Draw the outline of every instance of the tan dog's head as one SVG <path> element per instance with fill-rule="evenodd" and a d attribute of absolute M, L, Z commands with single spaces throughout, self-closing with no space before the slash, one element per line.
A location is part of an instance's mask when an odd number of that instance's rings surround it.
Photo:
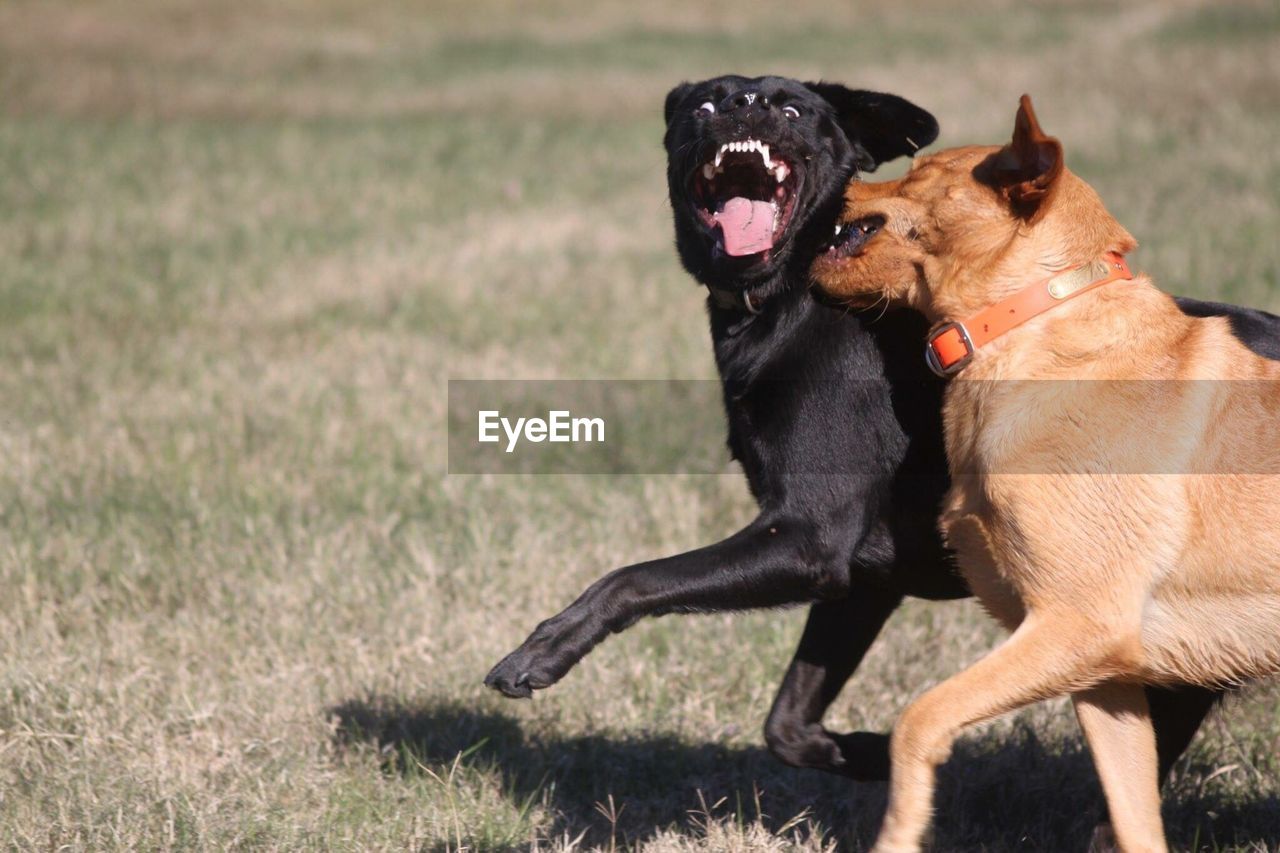
<path fill-rule="evenodd" d="M 1062 144 L 1041 130 L 1028 96 L 1022 96 L 1011 143 L 1005 146 L 973 146 L 950 149 L 917 160 L 908 174 L 897 180 L 877 183 L 851 182 L 846 191 L 846 204 L 833 245 L 813 264 L 812 275 L 821 291 L 857 307 L 882 301 L 913 306 L 933 320 L 958 319 L 993 303 L 1031 282 L 1029 278 L 1087 263 L 1107 251 L 1128 252 L 1136 245 L 1132 237 L 1108 214 L 1094 190 L 1064 167 Z"/>

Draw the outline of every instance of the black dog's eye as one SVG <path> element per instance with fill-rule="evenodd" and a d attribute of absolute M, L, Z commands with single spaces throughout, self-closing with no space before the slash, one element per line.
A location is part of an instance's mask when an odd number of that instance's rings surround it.
<path fill-rule="evenodd" d="M 782 109 L 783 114 L 790 120 L 794 120 L 800 116 L 799 110 L 795 107 L 790 105 L 786 105 Z"/>
<path fill-rule="evenodd" d="M 701 104 L 695 112 L 695 115 L 704 116 L 712 115 L 716 111 L 713 102 L 708 101 Z"/>

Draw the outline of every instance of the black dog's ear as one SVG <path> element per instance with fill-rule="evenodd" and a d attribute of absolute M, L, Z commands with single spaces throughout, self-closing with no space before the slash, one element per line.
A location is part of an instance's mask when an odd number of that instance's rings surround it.
<path fill-rule="evenodd" d="M 935 141 L 939 130 L 937 122 L 931 114 L 899 96 L 862 90 L 852 90 L 840 84 L 818 82 L 803 84 L 834 106 L 840 127 L 860 151 L 858 155 L 858 167 L 865 171 L 874 170 L 879 164 L 903 155 L 911 155 Z"/>
<path fill-rule="evenodd" d="M 671 90 L 666 97 L 664 108 L 665 123 L 669 125 L 676 109 L 680 103 L 694 89 L 694 84 L 687 82 L 683 82 Z"/>

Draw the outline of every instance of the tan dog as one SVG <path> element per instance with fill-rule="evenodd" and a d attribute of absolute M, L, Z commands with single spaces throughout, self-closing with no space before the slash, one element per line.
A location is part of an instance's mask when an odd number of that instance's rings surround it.
<path fill-rule="evenodd" d="M 1155 744 L 1142 684 L 1229 684 L 1275 672 L 1280 668 L 1280 407 L 1280 363 L 1260 357 L 1239 341 L 1224 318 L 1190 318 L 1144 276 L 1131 277 L 1119 257 L 1136 246 L 1089 186 L 1064 167 L 1061 144 L 1042 132 L 1024 96 L 1010 146 L 956 148 L 919 159 L 900 181 L 850 184 L 839 240 L 812 269 L 820 288 L 857 305 L 881 301 L 911 305 L 939 324 L 932 359 L 957 374 L 947 391 L 944 418 L 953 483 L 940 523 L 974 592 L 1013 635 L 972 667 L 927 692 L 907 708 L 893 731 L 890 803 L 877 850 L 917 849 L 928 827 L 935 772 L 962 728 L 1046 698 L 1070 693 L 1101 778 L 1118 842 L 1124 850 L 1163 850 Z"/>

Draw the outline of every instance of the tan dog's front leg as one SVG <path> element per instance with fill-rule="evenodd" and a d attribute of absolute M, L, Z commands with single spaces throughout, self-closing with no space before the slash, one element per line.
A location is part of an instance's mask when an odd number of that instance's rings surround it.
<path fill-rule="evenodd" d="M 1122 851 L 1166 851 L 1166 846 L 1160 812 L 1156 743 L 1145 692 L 1141 685 L 1106 682 L 1073 695 L 1075 710 L 1093 756 L 1104 790 L 1117 843 Z"/>
<path fill-rule="evenodd" d="M 1040 700 L 1076 690 L 1089 681 L 1088 674 L 1104 656 L 1103 638 L 1095 628 L 1073 617 L 1039 618 L 1032 613 L 1001 646 L 966 670 L 926 692 L 906 709 L 894 728 L 891 741 L 890 797 L 886 816 L 874 849 L 880 853 L 918 850 L 929 824 L 935 783 L 935 767 L 947 758 L 956 735 L 965 727 Z"/>

